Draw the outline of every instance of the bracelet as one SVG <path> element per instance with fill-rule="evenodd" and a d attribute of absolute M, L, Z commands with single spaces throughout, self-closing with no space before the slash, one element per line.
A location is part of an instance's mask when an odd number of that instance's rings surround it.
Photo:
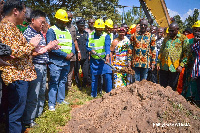
<path fill-rule="evenodd" d="M 79 53 L 80 53 L 80 51 L 76 51 Z"/>

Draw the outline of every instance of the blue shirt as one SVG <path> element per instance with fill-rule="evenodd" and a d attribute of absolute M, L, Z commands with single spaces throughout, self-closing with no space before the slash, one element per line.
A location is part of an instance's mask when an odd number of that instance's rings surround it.
<path fill-rule="evenodd" d="M 37 36 L 35 35 L 40 34 L 42 37 L 41 42 L 40 40 L 39 45 L 46 46 L 46 41 L 41 32 L 38 32 L 31 27 L 29 25 L 28 27 L 24 32 L 23 34 L 24 36 L 28 42 L 30 41 L 32 37 Z M 45 53 L 41 55 L 38 55 L 33 57 L 33 63 L 44 64 L 48 63 L 49 59 L 49 57 L 48 52 Z"/>
<path fill-rule="evenodd" d="M 97 75 L 99 75 L 107 73 L 112 73 L 111 67 L 110 67 L 104 63 L 104 61 L 100 59 L 94 59 L 91 55 L 90 58 L 90 66 L 92 73 L 92 74 Z M 109 35 L 106 35 L 105 40 L 105 49 L 106 55 L 111 53 L 110 52 L 111 39 Z M 100 37 L 101 36 L 97 36 L 95 32 L 94 37 L 94 39 L 99 39 Z M 86 45 L 88 51 L 90 51 L 93 49 L 88 47 L 88 42 Z M 105 56 L 104 60 L 106 58 Z"/>
<path fill-rule="evenodd" d="M 53 50 L 50 52 L 49 53 L 49 59 L 50 57 L 49 61 L 50 63 L 54 63 L 55 65 L 62 66 L 68 65 L 70 64 L 70 60 L 66 60 L 67 55 L 68 54 L 64 52 L 59 49 L 57 50 Z M 51 41 L 57 40 L 56 39 L 56 35 L 53 29 L 50 28 L 47 32 L 46 36 L 47 44 Z M 75 46 L 73 40 L 72 41 L 72 53 L 76 54 L 75 53 Z"/>

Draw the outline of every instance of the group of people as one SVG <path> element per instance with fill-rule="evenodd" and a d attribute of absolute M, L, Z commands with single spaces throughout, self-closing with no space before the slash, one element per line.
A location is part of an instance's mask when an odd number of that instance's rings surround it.
<path fill-rule="evenodd" d="M 19 0 L 7 0 L 3 6 L 3 17 L 0 23 L 0 38 L 1 42 L 0 57 L 1 84 L 0 89 L 0 102 L 0 120 L 2 121 L 5 116 L 7 125 L 7 132 L 15 133 L 23 131 L 23 127 L 28 125 L 32 127 L 36 124 L 33 120 L 41 115 L 44 107 L 47 78 L 47 74 L 49 71 L 48 82 L 49 89 L 48 92 L 48 106 L 50 111 L 55 111 L 56 104 L 69 104 L 65 99 L 65 90 L 72 88 L 73 75 L 75 75 L 75 81 L 77 86 L 80 90 L 85 87 L 91 85 L 91 96 L 96 98 L 98 91 L 98 86 L 103 85 L 104 89 L 107 93 L 113 89 L 119 87 L 126 86 L 131 83 L 145 79 L 161 85 L 165 87 L 170 86 L 175 92 L 178 85 L 181 90 L 179 93 L 185 95 L 188 89 L 196 89 L 196 101 L 200 100 L 200 80 L 199 76 L 200 70 L 199 59 L 200 21 L 195 22 L 193 26 L 193 33 L 184 32 L 185 35 L 180 34 L 177 22 L 172 22 L 168 28 L 152 26 L 149 27 L 147 19 L 141 19 L 138 24 L 134 24 L 130 28 L 124 23 L 120 25 L 114 24 L 111 19 L 104 20 L 100 19 L 88 19 L 88 28 L 85 28 L 85 20 L 82 18 L 76 21 L 76 26 L 72 25 L 73 14 L 69 11 L 62 9 L 57 10 L 55 14 L 55 24 L 51 26 L 46 19 L 46 14 L 40 10 L 32 10 Z M 135 75 L 119 71 L 126 68 L 135 70 Z M 80 78 L 79 69 L 82 68 L 83 78 Z M 192 33 L 193 37 L 187 36 Z M 23 22 L 26 16 L 26 23 Z"/>

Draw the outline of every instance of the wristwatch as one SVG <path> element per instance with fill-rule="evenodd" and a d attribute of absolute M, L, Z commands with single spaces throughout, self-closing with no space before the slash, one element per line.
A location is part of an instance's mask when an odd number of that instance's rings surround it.
<path fill-rule="evenodd" d="M 76 52 L 80 53 L 80 49 L 79 51 Z"/>

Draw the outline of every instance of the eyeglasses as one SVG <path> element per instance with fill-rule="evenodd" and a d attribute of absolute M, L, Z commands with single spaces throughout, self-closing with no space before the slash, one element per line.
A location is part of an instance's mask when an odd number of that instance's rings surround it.
<path fill-rule="evenodd" d="M 94 22 L 89 22 L 90 24 L 94 24 Z"/>

